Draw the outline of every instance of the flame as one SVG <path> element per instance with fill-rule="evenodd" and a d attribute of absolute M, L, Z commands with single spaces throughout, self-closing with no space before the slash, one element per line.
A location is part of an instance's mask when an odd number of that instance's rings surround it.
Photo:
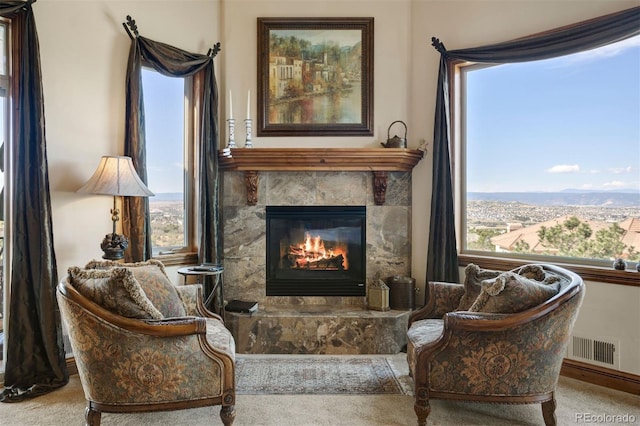
<path fill-rule="evenodd" d="M 348 270 L 348 264 L 347 251 L 346 247 L 338 246 L 327 249 L 321 237 L 317 236 L 312 238 L 310 234 L 306 231 L 305 236 L 305 241 L 297 246 L 298 250 L 304 254 L 296 260 L 296 267 L 303 268 L 310 262 L 315 262 L 324 259 L 331 259 L 340 255 L 343 257 L 343 268 Z"/>

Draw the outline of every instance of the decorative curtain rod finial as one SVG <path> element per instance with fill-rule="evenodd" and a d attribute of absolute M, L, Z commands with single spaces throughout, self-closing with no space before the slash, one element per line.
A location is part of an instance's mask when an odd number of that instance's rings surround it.
<path fill-rule="evenodd" d="M 219 52 L 221 49 L 221 44 L 222 43 L 218 42 L 213 45 L 213 48 L 210 48 L 207 53 L 207 56 L 210 56 L 211 58 L 215 58 L 215 57 Z"/>
<path fill-rule="evenodd" d="M 434 37 L 431 38 L 432 43 L 431 43 L 437 51 L 444 55 L 448 54 L 447 53 L 447 51 L 444 45 L 438 38 Z"/>
<path fill-rule="evenodd" d="M 134 34 L 136 38 L 140 36 L 139 35 L 138 29 L 136 23 L 134 19 L 132 19 L 130 15 L 127 15 L 126 18 L 127 22 L 122 24 L 132 40 L 133 39 Z"/>

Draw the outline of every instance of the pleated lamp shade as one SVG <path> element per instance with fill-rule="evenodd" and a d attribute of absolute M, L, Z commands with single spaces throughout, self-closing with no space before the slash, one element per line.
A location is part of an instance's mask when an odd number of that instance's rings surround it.
<path fill-rule="evenodd" d="M 154 195 L 141 180 L 136 172 L 130 157 L 126 156 L 103 156 L 96 170 L 93 175 L 77 192 L 84 193 L 120 196 L 152 196 Z"/>

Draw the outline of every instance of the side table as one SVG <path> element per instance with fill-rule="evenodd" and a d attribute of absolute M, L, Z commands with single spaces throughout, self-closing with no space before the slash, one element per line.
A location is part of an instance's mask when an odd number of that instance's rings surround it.
<path fill-rule="evenodd" d="M 187 281 L 189 276 L 202 277 L 202 282 L 199 283 L 203 285 L 205 301 L 204 305 L 213 312 L 219 315 L 225 320 L 224 303 L 224 294 L 222 276 L 224 269 L 222 265 L 200 265 L 180 268 L 176 271 L 184 277 L 184 285 L 190 284 Z M 212 278 L 209 281 L 208 277 Z"/>

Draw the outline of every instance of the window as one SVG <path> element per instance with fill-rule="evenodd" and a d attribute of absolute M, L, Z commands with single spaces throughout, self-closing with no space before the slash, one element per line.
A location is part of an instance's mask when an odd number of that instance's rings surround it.
<path fill-rule="evenodd" d="M 195 236 L 194 191 L 194 139 L 192 126 L 193 108 L 191 92 L 191 79 L 168 77 L 150 69 L 142 69 L 142 80 L 145 114 L 146 152 L 148 186 L 155 195 L 149 198 L 153 251 L 154 257 L 196 252 Z"/>
<path fill-rule="evenodd" d="M 640 260 L 640 77 L 640 36 L 597 49 L 547 60 L 485 67 L 471 64 L 458 65 L 454 88 L 459 100 L 455 134 L 456 182 L 459 189 L 461 255 L 515 258 L 611 268 L 614 258 L 623 258 L 631 270 Z"/>

